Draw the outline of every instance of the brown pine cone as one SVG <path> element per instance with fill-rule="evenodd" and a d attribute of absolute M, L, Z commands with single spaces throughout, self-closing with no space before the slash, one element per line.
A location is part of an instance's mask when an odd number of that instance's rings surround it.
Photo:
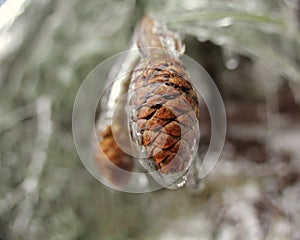
<path fill-rule="evenodd" d="M 196 143 L 196 139 L 199 138 L 198 117 L 199 112 L 198 107 L 198 98 L 195 90 L 191 84 L 182 62 L 169 56 L 168 59 L 152 60 L 144 61 L 135 68 L 131 81 L 131 85 L 129 88 L 132 92 L 129 102 L 131 109 L 130 115 L 133 140 L 137 143 L 139 151 L 144 155 L 139 158 L 148 171 L 152 171 L 159 170 L 163 175 L 180 173 L 187 170 L 195 153 Z"/>
<path fill-rule="evenodd" d="M 112 183 L 117 186 L 121 186 L 127 183 L 129 179 L 129 175 L 124 172 L 124 170 L 128 172 L 132 172 L 134 165 L 134 161 L 133 163 L 132 157 L 123 152 L 117 144 L 112 133 L 111 126 L 108 126 L 99 134 L 102 139 L 99 144 L 96 148 L 95 157 L 96 161 L 100 168 L 101 173 Z M 101 152 L 99 148 L 101 148 Z"/>

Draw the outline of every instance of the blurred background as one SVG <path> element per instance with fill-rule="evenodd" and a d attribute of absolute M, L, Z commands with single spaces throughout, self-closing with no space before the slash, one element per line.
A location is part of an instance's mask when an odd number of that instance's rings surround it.
<path fill-rule="evenodd" d="M 0 240 L 21 239 L 85 240 L 94 239 L 122 240 L 145 239 L 227 240 L 300 239 L 300 109 L 300 32 L 300 4 L 298 0 L 186 0 L 154 1 L 138 0 L 71 0 L 67 1 L 49 0 L 0 0 L 0 218 Z M 151 13 L 183 36 L 187 49 L 186 54 L 197 60 L 209 73 L 215 81 L 223 97 L 227 114 L 227 137 L 223 152 L 215 170 L 202 182 L 203 189 L 198 195 L 185 188 L 174 190 L 162 190 L 145 194 L 129 194 L 110 190 L 93 178 L 84 167 L 77 154 L 72 137 L 72 110 L 75 97 L 81 83 L 89 72 L 103 60 L 128 48 L 135 24 L 146 13 Z M 209 143 L 209 132 L 200 137 L 203 150 Z"/>

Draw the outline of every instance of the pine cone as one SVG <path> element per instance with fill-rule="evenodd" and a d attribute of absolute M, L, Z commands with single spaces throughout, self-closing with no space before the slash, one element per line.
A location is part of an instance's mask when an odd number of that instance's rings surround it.
<path fill-rule="evenodd" d="M 182 62 L 170 56 L 167 59 L 153 60 L 144 61 L 135 68 L 129 89 L 133 90 L 129 104 L 131 111 L 130 116 L 133 139 L 139 146 L 140 152 L 146 154 L 146 158 L 141 157 L 142 164 L 150 171 L 158 170 L 164 175 L 179 173 L 188 169 L 195 151 L 196 140 L 199 136 L 198 119 L 198 100 L 196 92 L 190 82 L 184 66 Z"/>
<path fill-rule="evenodd" d="M 128 183 L 129 177 L 125 174 L 124 170 L 128 172 L 132 172 L 134 165 L 134 163 L 131 156 L 127 155 L 126 153 L 122 151 L 115 141 L 112 131 L 111 126 L 108 126 L 99 134 L 102 139 L 96 149 L 95 158 L 100 168 L 102 174 L 112 183 L 118 186 L 124 185 Z M 103 151 L 102 153 L 99 148 Z"/>

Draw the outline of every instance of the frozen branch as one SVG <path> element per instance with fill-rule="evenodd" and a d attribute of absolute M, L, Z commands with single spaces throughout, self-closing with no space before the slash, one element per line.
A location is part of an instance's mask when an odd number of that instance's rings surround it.
<path fill-rule="evenodd" d="M 37 203 L 39 196 L 39 185 L 40 177 L 44 167 L 46 159 L 47 151 L 52 130 L 51 115 L 51 100 L 48 96 L 43 96 L 38 98 L 35 104 L 36 113 L 37 115 L 37 131 L 35 147 L 31 157 L 31 161 L 29 165 L 28 170 L 27 176 L 20 185 L 15 192 L 11 194 L 4 199 L 0 205 L 10 208 L 19 203 L 17 211 L 17 216 L 14 221 L 12 229 L 16 234 L 21 235 L 26 232 L 28 226 L 32 217 L 34 205 Z M 25 112 L 24 108 L 19 111 L 19 116 L 25 116 L 24 112 Z M 0 213 L 8 210 L 6 209 L 0 209 Z M 25 193 L 25 197 L 24 201 L 20 202 L 23 198 Z"/>

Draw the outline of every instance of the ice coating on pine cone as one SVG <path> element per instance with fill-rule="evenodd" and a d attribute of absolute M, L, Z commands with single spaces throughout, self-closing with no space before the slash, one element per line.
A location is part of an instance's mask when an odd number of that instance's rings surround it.
<path fill-rule="evenodd" d="M 169 184 L 184 176 L 197 152 L 198 141 L 199 137 L 198 112 L 198 100 L 196 92 L 189 80 L 183 64 L 181 61 L 172 57 L 165 52 L 163 52 L 159 61 L 156 59 L 144 60 L 136 67 L 132 76 L 131 83 L 129 90 L 130 95 L 128 104 L 129 108 L 130 126 L 134 145 L 140 154 L 139 159 L 143 166 L 153 175 L 155 179 L 165 184 Z"/>

